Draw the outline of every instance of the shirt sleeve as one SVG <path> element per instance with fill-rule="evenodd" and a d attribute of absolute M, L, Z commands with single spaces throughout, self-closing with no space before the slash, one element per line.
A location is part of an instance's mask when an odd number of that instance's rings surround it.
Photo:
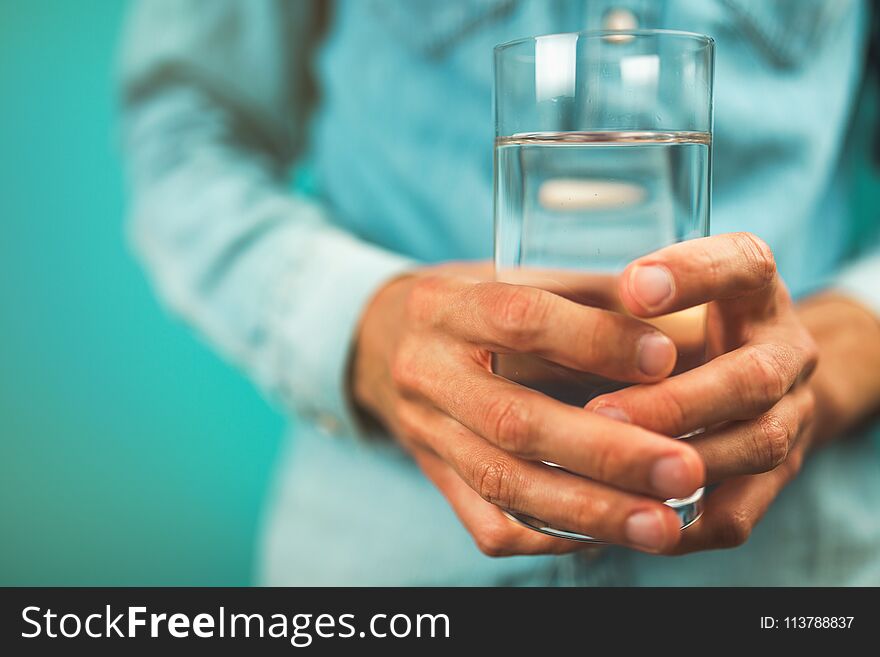
<path fill-rule="evenodd" d="M 278 0 L 152 0 L 137 4 L 128 20 L 121 59 L 124 146 L 131 188 L 130 232 L 134 248 L 144 263 L 162 298 L 256 381 L 260 387 L 299 416 L 337 433 L 356 433 L 358 427 L 347 394 L 347 367 L 354 331 L 364 305 L 381 283 L 414 265 L 410 260 L 357 238 L 335 226 L 330 211 L 316 199 L 290 192 L 284 177 L 300 151 L 309 101 L 307 66 L 321 4 Z"/>
<path fill-rule="evenodd" d="M 872 311 L 880 320 L 880 247 L 874 249 L 873 253 L 869 253 L 845 267 L 836 278 L 833 287 L 837 290 L 855 299 Z"/>

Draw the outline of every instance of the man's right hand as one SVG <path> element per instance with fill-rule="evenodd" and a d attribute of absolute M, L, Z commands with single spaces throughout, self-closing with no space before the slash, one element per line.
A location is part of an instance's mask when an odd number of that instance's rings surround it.
<path fill-rule="evenodd" d="M 493 556 L 565 552 L 583 548 L 583 544 L 557 539 L 521 527 L 504 516 L 499 507 L 540 518 L 551 525 L 650 552 L 666 552 L 680 540 L 679 518 L 661 500 L 690 495 L 704 483 L 704 462 L 688 444 L 563 403 L 491 373 L 491 353 L 529 353 L 569 367 L 626 382 L 647 383 L 665 378 L 675 366 L 675 346 L 653 326 L 627 316 L 581 305 L 537 288 L 493 282 L 490 264 L 452 264 L 427 268 L 389 282 L 374 296 L 361 318 L 353 363 L 352 388 L 357 403 L 381 422 L 408 451 L 449 502 L 482 551 Z M 546 466 L 541 460 L 559 464 L 566 470 Z"/>

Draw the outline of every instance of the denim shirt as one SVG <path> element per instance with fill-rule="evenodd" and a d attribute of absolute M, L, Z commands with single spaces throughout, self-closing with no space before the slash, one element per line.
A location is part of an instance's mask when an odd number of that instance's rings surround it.
<path fill-rule="evenodd" d="M 666 559 L 615 548 L 562 557 L 520 557 L 496 560 L 481 555 L 440 494 L 391 440 L 360 436 L 346 391 L 347 366 L 355 326 L 366 302 L 382 282 L 414 265 L 454 259 L 488 259 L 492 249 L 492 47 L 499 42 L 535 34 L 603 28 L 612 19 L 709 34 L 717 41 L 712 232 L 753 231 L 772 245 L 783 277 L 797 297 L 822 287 L 835 287 L 880 313 L 880 251 L 855 233 L 847 206 L 844 141 L 866 48 L 866 8 L 861 1 L 783 0 L 572 1 L 514 0 L 351 0 L 334 3 L 272 0 L 152 0 L 135 5 L 127 27 L 121 66 L 126 148 L 132 190 L 131 237 L 162 298 L 281 404 L 291 419 L 290 437 L 279 464 L 263 533 L 259 581 L 271 584 L 880 584 L 880 453 L 865 436 L 851 436 L 812 456 L 799 477 L 784 490 L 746 545 L 733 550 Z"/>

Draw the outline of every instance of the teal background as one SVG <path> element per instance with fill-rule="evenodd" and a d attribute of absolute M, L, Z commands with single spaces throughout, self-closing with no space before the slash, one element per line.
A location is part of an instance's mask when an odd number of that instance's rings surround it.
<path fill-rule="evenodd" d="M 124 240 L 124 189 L 115 134 L 113 59 L 125 4 L 116 0 L 1 0 L 0 5 L 0 585 L 168 585 L 238 585 L 252 582 L 253 547 L 260 511 L 283 423 L 247 382 L 159 307 Z M 875 225 L 880 192 L 877 174 L 864 168 L 856 180 L 864 226 Z M 877 99 L 873 95 L 858 119 L 866 130 L 876 121 Z M 861 139 L 858 159 L 866 160 L 868 140 Z"/>
<path fill-rule="evenodd" d="M 127 246 L 124 234 L 124 190 L 115 136 L 114 55 L 126 3 L 113 0 L 5 0 L 0 3 L 0 487 L 0 584 L 5 585 L 166 585 L 240 585 L 252 582 L 253 546 L 261 506 L 283 422 L 236 371 L 223 363 L 158 305 Z"/>

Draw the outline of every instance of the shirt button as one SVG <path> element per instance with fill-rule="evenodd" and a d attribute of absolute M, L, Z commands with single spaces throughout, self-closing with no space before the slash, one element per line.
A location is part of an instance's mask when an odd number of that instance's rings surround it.
<path fill-rule="evenodd" d="M 612 8 L 607 11 L 603 18 L 603 29 L 607 30 L 626 31 L 638 29 L 638 21 L 634 13 L 628 9 L 624 8 Z"/>

